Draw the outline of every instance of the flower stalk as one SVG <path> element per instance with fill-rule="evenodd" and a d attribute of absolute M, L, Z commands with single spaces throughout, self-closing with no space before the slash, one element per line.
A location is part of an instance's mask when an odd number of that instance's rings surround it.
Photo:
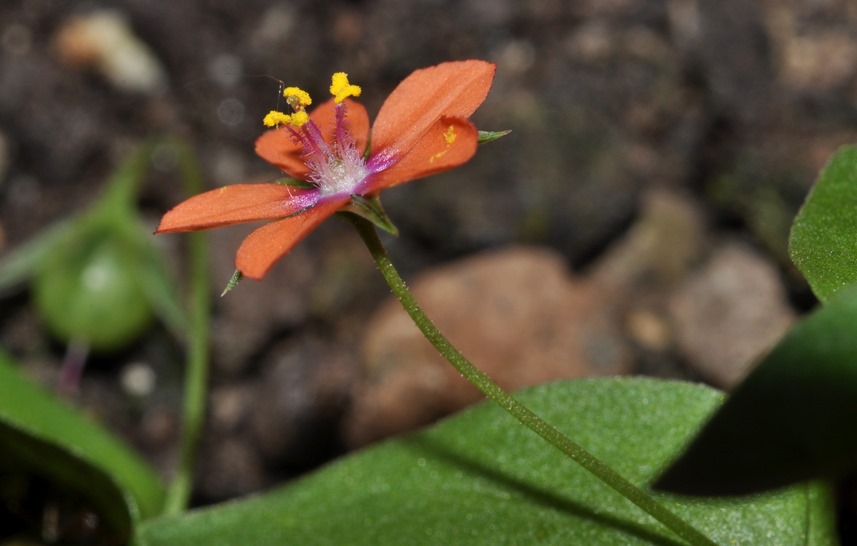
<path fill-rule="evenodd" d="M 187 364 L 185 369 L 181 441 L 178 465 L 174 476 L 169 486 L 164 510 L 164 514 L 179 514 L 187 509 L 192 491 L 194 470 L 200 437 L 204 426 L 209 368 L 209 338 L 211 307 L 209 295 L 210 287 L 208 272 L 208 250 L 205 233 L 193 233 L 189 241 L 190 265 L 190 280 Z M 198 193 L 203 185 L 197 165 L 192 161 L 192 156 L 184 147 L 177 144 L 176 148 L 187 193 L 192 194 Z"/>
<path fill-rule="evenodd" d="M 643 490 L 626 479 L 591 453 L 573 441 L 521 403 L 463 356 L 435 326 L 419 305 L 392 263 L 372 223 L 352 213 L 340 213 L 358 232 L 385 280 L 398 300 L 424 336 L 451 365 L 486 396 L 523 424 L 566 455 L 690 544 L 696 546 L 716 546 L 715 542 L 665 507 Z"/>

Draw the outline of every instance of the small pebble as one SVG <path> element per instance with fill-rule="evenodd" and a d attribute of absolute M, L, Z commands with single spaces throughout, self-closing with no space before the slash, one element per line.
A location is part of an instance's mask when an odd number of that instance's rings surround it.
<path fill-rule="evenodd" d="M 146 397 L 152 394 L 157 382 L 157 375 L 150 365 L 140 362 L 135 362 L 127 365 L 122 369 L 121 373 L 120 382 L 125 392 L 133 396 L 140 397 Z"/>
<path fill-rule="evenodd" d="M 145 43 L 140 40 L 133 32 L 125 17 L 117 11 L 104 9 L 69 19 L 60 28 L 55 37 L 55 48 L 61 59 L 70 66 L 81 68 L 93 68 L 100 72 L 110 83 L 120 90 L 152 95 L 160 92 L 165 86 L 167 78 L 165 70 L 160 61 Z"/>

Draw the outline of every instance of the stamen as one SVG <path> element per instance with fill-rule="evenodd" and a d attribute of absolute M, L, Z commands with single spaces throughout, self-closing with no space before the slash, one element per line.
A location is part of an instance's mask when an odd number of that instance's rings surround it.
<path fill-rule="evenodd" d="M 348 76 L 345 72 L 337 72 L 332 75 L 330 90 L 330 92 L 334 97 L 334 102 L 337 104 L 341 103 L 344 99 L 351 96 L 356 97 L 360 96 L 362 91 L 361 87 L 349 83 Z"/>
<path fill-rule="evenodd" d="M 304 110 L 308 106 L 312 104 L 312 100 L 309 94 L 305 91 L 297 87 L 288 87 L 283 90 L 283 95 L 287 100 L 288 104 L 296 111 Z"/>
<path fill-rule="evenodd" d="M 277 127 L 281 125 L 287 125 L 293 127 L 300 127 L 306 124 L 309 120 L 308 114 L 304 111 L 298 111 L 291 115 L 276 111 L 271 111 L 263 118 L 263 124 L 268 127 Z"/>
<path fill-rule="evenodd" d="M 291 117 L 290 124 L 295 127 L 300 127 L 306 124 L 309 120 L 309 116 L 305 111 L 301 110 L 294 113 Z"/>
<path fill-rule="evenodd" d="M 334 138 L 335 142 L 342 143 L 349 141 L 351 138 L 347 120 L 347 105 L 343 103 L 335 105 L 335 121 Z"/>
<path fill-rule="evenodd" d="M 293 138 L 302 148 L 302 159 L 309 170 L 306 180 L 316 188 L 321 196 L 355 193 L 370 173 L 365 163 L 362 150 L 356 150 L 354 137 L 350 132 L 347 119 L 347 104 L 343 104 L 344 98 L 360 96 L 361 87 L 350 84 L 347 75 L 343 71 L 333 75 L 330 90 L 334 96 L 335 110 L 335 122 L 332 134 L 326 138 L 322 131 L 308 115 L 305 108 L 312 102 L 308 93 L 296 87 L 288 87 L 282 92 L 294 112 L 290 115 L 274 111 L 266 116 L 264 122 L 269 127 L 284 125 Z"/>
<path fill-rule="evenodd" d="M 292 121 L 292 117 L 282 112 L 276 111 L 271 111 L 263 118 L 263 124 L 268 127 L 276 127 L 282 124 L 291 125 Z"/>

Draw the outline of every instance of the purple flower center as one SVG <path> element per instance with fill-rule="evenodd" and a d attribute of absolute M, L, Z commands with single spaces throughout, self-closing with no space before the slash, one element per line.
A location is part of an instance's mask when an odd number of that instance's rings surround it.
<path fill-rule="evenodd" d="M 322 197 L 345 194 L 353 194 L 370 173 L 363 156 L 362 150 L 357 150 L 355 140 L 348 127 L 347 118 L 347 106 L 345 102 L 335 105 L 335 124 L 330 142 L 326 141 L 320 128 L 311 120 L 299 128 L 288 127 L 294 138 L 302 142 L 304 162 L 311 171 L 306 180 L 315 185 Z"/>

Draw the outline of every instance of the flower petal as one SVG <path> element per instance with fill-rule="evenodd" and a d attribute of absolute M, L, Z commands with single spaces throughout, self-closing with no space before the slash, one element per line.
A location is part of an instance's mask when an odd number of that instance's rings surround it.
<path fill-rule="evenodd" d="M 303 148 L 301 143 L 295 139 L 288 128 L 278 128 L 263 133 L 257 140 L 255 146 L 256 154 L 294 178 L 305 180 L 309 171 L 303 159 Z M 368 114 L 364 106 L 347 98 L 344 102 L 348 109 L 347 118 L 351 134 L 354 136 L 357 148 L 361 153 L 365 149 L 368 138 L 370 124 Z M 333 98 L 320 105 L 310 113 L 310 118 L 321 130 L 325 138 L 329 143 L 333 136 L 333 128 L 335 124 L 335 112 Z"/>
<path fill-rule="evenodd" d="M 348 202 L 348 197 L 344 199 L 330 200 L 323 201 L 305 212 L 295 216 L 270 223 L 254 231 L 243 241 L 236 254 L 236 267 L 245 277 L 260 280 L 274 264 L 278 260 L 286 254 L 301 240 L 321 223 Z"/>
<path fill-rule="evenodd" d="M 343 103 L 347 109 L 346 120 L 349 130 L 355 141 L 356 148 L 362 155 L 365 150 L 369 138 L 370 124 L 368 113 L 363 105 L 350 99 L 345 99 Z M 335 120 L 335 101 L 331 99 L 322 104 L 311 113 L 311 118 L 319 128 L 327 142 L 331 142 L 334 136 Z"/>
<path fill-rule="evenodd" d="M 241 184 L 226 186 L 194 196 L 179 204 L 164 215 L 156 232 L 158 233 L 200 230 L 245 222 L 282 218 L 314 204 L 318 198 L 317 189 L 302 189 L 291 186 L 270 184 Z"/>
<path fill-rule="evenodd" d="M 431 128 L 442 116 L 468 118 L 485 99 L 493 81 L 495 65 L 484 61 L 470 60 L 445 63 L 415 71 L 396 87 L 381 107 L 373 127 L 371 147 L 373 155 L 379 152 L 405 154 L 413 147 L 419 137 Z"/>
<path fill-rule="evenodd" d="M 478 132 L 475 126 L 465 119 L 443 117 L 424 133 L 413 148 L 390 168 L 372 175 L 369 179 L 365 193 L 370 194 L 379 190 L 405 182 L 421 178 L 457 167 L 472 158 L 478 145 Z"/>

